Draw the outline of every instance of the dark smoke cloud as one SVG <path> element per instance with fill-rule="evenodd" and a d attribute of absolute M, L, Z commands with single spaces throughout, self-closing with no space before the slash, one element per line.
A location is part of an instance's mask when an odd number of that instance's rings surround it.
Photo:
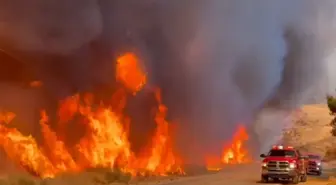
<path fill-rule="evenodd" d="M 1 37 L 2 43 L 8 44 L 16 49 L 35 52 L 65 54 L 75 49 L 79 48 L 84 44 L 89 42 L 99 35 L 102 30 L 102 20 L 101 15 L 97 1 L 89 0 L 79 0 L 65 1 L 50 0 L 46 1 L 36 0 L 31 1 L 17 0 L 12 1 L 0 1 L 1 9 L 0 21 Z"/>
<path fill-rule="evenodd" d="M 24 66 L 38 78 L 44 81 L 47 99 L 57 99 L 77 91 L 92 90 L 98 87 L 113 86 L 114 68 L 113 62 L 120 53 L 127 51 L 133 51 L 141 57 L 145 68 L 149 73 L 150 83 L 162 86 L 164 99 L 170 109 L 171 117 L 181 121 L 180 146 L 195 158 L 204 156 L 205 152 L 219 152 L 222 142 L 231 137 L 238 123 L 243 123 L 252 127 L 262 140 L 273 136 L 267 136 L 268 128 L 279 131 L 283 128 L 281 119 L 292 109 L 306 102 L 325 71 L 324 61 L 333 45 L 334 19 L 335 3 L 331 0 L 318 1 L 312 0 L 284 0 L 280 1 L 258 0 L 251 1 L 237 0 L 208 0 L 180 1 L 146 0 L 137 1 L 127 0 L 87 0 L 83 1 L 49 0 L 36 0 L 27 2 L 22 0 L 0 1 L 0 36 L 2 48 L 21 60 Z M 264 107 L 275 115 L 272 120 L 267 117 L 267 124 L 263 121 L 252 124 Z"/>

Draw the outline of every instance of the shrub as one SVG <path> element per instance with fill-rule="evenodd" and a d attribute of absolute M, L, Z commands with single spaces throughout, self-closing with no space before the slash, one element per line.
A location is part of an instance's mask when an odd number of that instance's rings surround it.
<path fill-rule="evenodd" d="M 334 115 L 336 114 L 336 98 L 333 96 L 329 96 L 331 95 L 327 96 L 327 101 L 328 107 L 330 111 L 331 114 Z"/>
<path fill-rule="evenodd" d="M 331 121 L 330 126 L 331 124 L 332 128 L 331 134 L 334 136 L 336 136 L 336 98 L 333 96 L 327 96 L 327 101 L 328 107 L 330 111 L 330 114 L 335 116 L 335 118 Z"/>

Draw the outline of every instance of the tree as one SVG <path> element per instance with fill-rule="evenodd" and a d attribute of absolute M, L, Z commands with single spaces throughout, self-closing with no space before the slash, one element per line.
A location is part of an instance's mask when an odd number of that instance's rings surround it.
<path fill-rule="evenodd" d="M 333 96 L 327 96 L 327 101 L 329 109 L 330 110 L 332 115 L 336 115 L 336 98 Z"/>
<path fill-rule="evenodd" d="M 331 130 L 333 136 L 336 136 L 336 97 L 332 96 L 327 96 L 327 101 L 328 107 L 330 111 L 330 114 L 334 116 L 335 116 L 333 120 L 332 120 L 330 124 L 333 127 L 332 132 Z"/>

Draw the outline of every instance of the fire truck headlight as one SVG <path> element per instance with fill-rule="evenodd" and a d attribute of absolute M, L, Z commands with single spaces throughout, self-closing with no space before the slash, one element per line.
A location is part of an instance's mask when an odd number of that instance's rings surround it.
<path fill-rule="evenodd" d="M 290 163 L 289 166 L 289 168 L 293 169 L 296 168 L 296 164 L 294 163 Z"/>
<path fill-rule="evenodd" d="M 262 165 L 262 167 L 267 167 L 267 163 L 265 162 L 263 162 Z"/>
<path fill-rule="evenodd" d="M 316 164 L 319 166 L 322 164 L 319 162 Z"/>

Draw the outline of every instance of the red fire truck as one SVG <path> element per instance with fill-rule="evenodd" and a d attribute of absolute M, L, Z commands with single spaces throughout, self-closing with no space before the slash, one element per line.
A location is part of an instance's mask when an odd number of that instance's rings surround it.
<path fill-rule="evenodd" d="M 261 153 L 260 157 L 264 158 L 262 162 L 261 180 L 266 183 L 271 180 L 276 181 L 284 181 L 282 180 L 290 181 L 294 184 L 298 184 L 300 182 L 307 182 L 307 169 L 308 157 L 301 154 L 300 151 L 290 146 L 285 147 L 283 146 L 273 146 L 271 150 L 266 155 Z"/>

